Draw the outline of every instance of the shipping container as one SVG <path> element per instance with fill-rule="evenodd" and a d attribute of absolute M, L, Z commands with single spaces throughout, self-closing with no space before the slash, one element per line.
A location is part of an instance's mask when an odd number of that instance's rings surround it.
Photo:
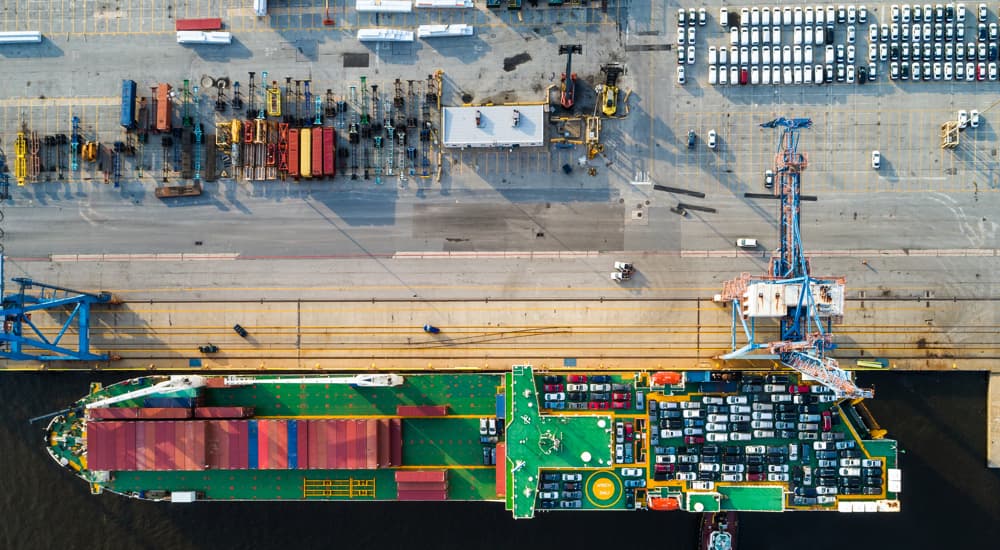
<path fill-rule="evenodd" d="M 40 31 L 6 31 L 4 32 L 0 32 L 0 45 L 7 44 L 42 43 L 42 35 Z"/>
<path fill-rule="evenodd" d="M 86 417 L 91 420 L 124 419 L 133 419 L 137 418 L 141 409 L 136 407 L 110 407 L 106 408 L 94 408 L 86 410 Z"/>
<path fill-rule="evenodd" d="M 222 27 L 222 22 L 221 18 L 203 18 L 199 19 L 177 19 L 175 22 L 175 31 L 219 31 Z"/>
<path fill-rule="evenodd" d="M 496 464 L 495 468 L 496 482 L 496 493 L 498 497 L 506 497 L 506 462 L 505 443 L 501 442 L 496 445 Z"/>
<path fill-rule="evenodd" d="M 447 405 L 398 405 L 396 409 L 396 414 L 399 416 L 443 416 L 447 415 Z"/>
<path fill-rule="evenodd" d="M 312 142 L 311 138 L 312 134 L 308 128 L 305 128 L 300 131 L 300 161 L 299 170 L 301 177 L 308 178 L 312 176 L 312 165 L 311 160 L 312 146 Z"/>
<path fill-rule="evenodd" d="M 123 470 L 133 471 L 137 469 L 137 460 L 136 456 L 137 448 L 137 422 L 127 422 L 124 426 L 125 435 L 124 446 L 122 450 L 124 458 Z"/>
<path fill-rule="evenodd" d="M 254 407 L 224 406 L 215 406 L 211 407 L 197 407 L 194 411 L 194 418 L 246 418 L 252 416 L 254 411 Z"/>
<path fill-rule="evenodd" d="M 172 88 L 168 83 L 159 83 L 157 89 L 157 117 L 156 130 L 163 132 L 169 132 L 171 129 L 171 105 L 170 92 Z"/>
<path fill-rule="evenodd" d="M 148 469 L 146 463 L 146 442 L 145 438 L 146 430 L 145 421 L 139 421 L 134 424 L 136 424 L 136 441 L 135 445 L 136 463 L 136 470 L 142 471 Z"/>
<path fill-rule="evenodd" d="M 197 31 L 176 31 L 176 42 L 179 44 L 191 44 L 195 45 L 199 44 L 210 45 L 228 45 L 232 43 L 232 36 L 230 32 L 218 31 L 213 32 Z"/>
<path fill-rule="evenodd" d="M 381 468 L 389 467 L 391 460 L 391 453 L 390 436 L 389 419 L 384 418 L 377 420 L 377 462 L 376 467 Z"/>
<path fill-rule="evenodd" d="M 390 419 L 391 466 L 397 467 L 402 465 L 402 424 L 401 420 L 397 418 Z"/>
<path fill-rule="evenodd" d="M 405 501 L 440 501 L 447 500 L 447 489 L 440 489 L 438 490 L 412 491 L 400 492 L 398 495 L 398 500 Z"/>
<path fill-rule="evenodd" d="M 146 470 L 156 470 L 156 449 L 157 445 L 156 432 L 156 426 L 162 423 L 154 422 L 143 422 L 145 434 L 145 440 L 144 449 Z"/>
<path fill-rule="evenodd" d="M 191 409 L 187 408 L 173 407 L 147 407 L 139 409 L 141 419 L 186 419 L 191 417 L 192 413 Z"/>
<path fill-rule="evenodd" d="M 122 80 L 121 112 L 120 125 L 127 129 L 135 129 L 137 121 L 137 99 L 136 95 L 137 87 L 135 80 Z"/>
<path fill-rule="evenodd" d="M 299 420 L 288 420 L 288 469 L 301 469 L 299 454 L 300 448 L 304 449 L 301 445 L 298 431 L 299 425 Z"/>
<path fill-rule="evenodd" d="M 336 175 L 335 165 L 336 147 L 336 136 L 335 129 L 331 127 L 326 127 L 322 129 L 323 131 L 323 176 L 331 178 Z"/>
<path fill-rule="evenodd" d="M 288 176 L 299 177 L 299 159 L 300 161 L 299 148 L 300 143 L 299 134 L 299 130 L 294 128 L 289 130 L 288 137 Z"/>
<path fill-rule="evenodd" d="M 276 443 L 275 450 L 275 454 L 272 458 L 271 465 L 271 469 L 289 469 L 289 454 L 292 447 L 290 444 L 288 420 L 278 420 L 275 424 L 275 438 Z"/>
<path fill-rule="evenodd" d="M 323 132 L 321 127 L 314 127 L 311 132 L 312 148 L 312 172 L 313 176 L 318 178 L 323 176 L 323 156 L 324 152 L 323 147 Z"/>
<path fill-rule="evenodd" d="M 394 473 L 396 483 L 403 482 L 432 483 L 441 483 L 447 481 L 447 471 L 443 470 L 401 470 Z"/>
<path fill-rule="evenodd" d="M 496 397 L 495 415 L 497 419 L 502 420 L 505 418 L 505 394 L 497 394 Z"/>

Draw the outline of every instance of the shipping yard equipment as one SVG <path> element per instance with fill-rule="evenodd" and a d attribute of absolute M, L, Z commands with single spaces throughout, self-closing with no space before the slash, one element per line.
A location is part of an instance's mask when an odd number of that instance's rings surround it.
<path fill-rule="evenodd" d="M 567 55 L 567 63 L 565 71 L 562 75 L 561 80 L 561 94 L 560 103 L 564 109 L 570 109 L 574 106 L 577 75 L 572 72 L 572 57 L 573 53 L 582 54 L 582 45 L 559 45 L 559 55 Z"/>
<path fill-rule="evenodd" d="M 414 32 L 399 29 L 383 28 L 365 28 L 357 30 L 357 39 L 361 42 L 414 42 Z"/>
<path fill-rule="evenodd" d="M 11 280 L 19 286 L 15 294 L 7 294 L 3 274 L 4 257 L 0 254 L 0 295 L 2 299 L 0 306 L 0 316 L 4 321 L 4 329 L 0 335 L 0 357 L 9 360 L 58 361 L 106 361 L 112 359 L 111 355 L 91 352 L 89 330 L 91 305 L 118 303 L 112 295 L 106 292 L 88 293 L 38 282 L 28 278 L 15 278 Z M 53 319 L 65 319 L 50 329 L 39 329 L 31 320 L 32 314 L 51 310 Z M 75 349 L 62 344 L 62 339 L 68 334 L 75 334 L 77 338 Z M 44 334 L 57 330 L 55 334 Z"/>
<path fill-rule="evenodd" d="M 605 73 L 606 78 L 604 86 L 602 90 L 601 99 L 602 110 L 605 115 L 609 117 L 615 116 L 617 109 L 617 98 L 619 91 L 617 83 L 618 78 L 624 71 L 624 67 L 619 64 L 608 64 L 601 67 L 601 71 Z"/>
<path fill-rule="evenodd" d="M 281 107 L 281 91 L 276 80 L 275 79 L 267 90 L 267 112 L 268 116 L 276 117 L 280 117 L 282 112 Z"/>
<path fill-rule="evenodd" d="M 178 44 L 195 44 L 218 45 L 230 45 L 232 42 L 232 36 L 230 32 L 226 32 L 218 31 L 214 32 L 196 31 L 176 31 L 176 40 Z"/>
<path fill-rule="evenodd" d="M 15 141 L 15 178 L 17 182 L 17 186 L 25 186 L 27 175 L 27 141 L 24 129 L 17 134 Z"/>
<path fill-rule="evenodd" d="M 175 22 L 175 31 L 218 31 L 222 29 L 222 19 L 218 18 L 203 18 L 199 19 L 177 19 Z"/>
<path fill-rule="evenodd" d="M 719 299 L 732 304 L 732 351 L 719 357 L 725 360 L 754 360 L 756 350 L 767 350 L 758 358 L 772 361 L 776 355 L 782 364 L 826 385 L 839 398 L 873 397 L 873 390 L 859 388 L 848 373 L 827 352 L 836 348 L 832 338 L 832 324 L 841 322 L 844 313 L 845 281 L 843 277 L 814 278 L 811 274 L 800 231 L 801 175 L 809 164 L 807 155 L 798 151 L 799 130 L 812 127 L 812 120 L 804 118 L 787 119 L 782 117 L 762 124 L 761 128 L 776 128 L 781 130 L 779 149 L 775 157 L 775 189 L 781 201 L 779 243 L 776 253 L 771 259 L 767 275 L 754 277 L 747 273 L 725 283 Z M 757 319 L 774 319 L 779 321 L 780 340 L 767 343 L 756 343 L 755 332 Z M 743 328 L 747 343 L 741 347 L 736 347 L 738 326 Z"/>
<path fill-rule="evenodd" d="M 335 23 L 333 19 L 330 14 L 330 9 L 329 0 L 325 0 L 325 9 L 323 23 L 324 26 L 331 26 Z"/>
<path fill-rule="evenodd" d="M 192 184 L 194 185 L 166 186 L 157 187 L 154 192 L 156 197 L 162 199 L 199 196 L 203 193 L 203 187 L 199 184 Z"/>
<path fill-rule="evenodd" d="M 408 13 L 412 12 L 413 4 L 411 0 L 356 0 L 355 10 L 359 13 Z"/>
<path fill-rule="evenodd" d="M 263 17 L 267 15 L 268 4 L 266 0 L 254 0 L 253 6 L 255 15 L 259 17 Z"/>
<path fill-rule="evenodd" d="M 160 83 L 157 88 L 156 92 L 157 104 L 157 113 L 156 130 L 160 132 L 170 132 L 172 127 L 171 122 L 171 92 L 172 88 L 170 84 L 164 83 Z"/>
<path fill-rule="evenodd" d="M 0 32 L 0 46 L 11 44 L 23 44 L 42 43 L 42 34 L 38 31 L 7 31 L 5 32 Z"/>
<path fill-rule="evenodd" d="M 137 101 L 136 96 L 137 86 L 135 81 L 131 80 L 122 80 L 122 87 L 121 112 L 120 122 L 121 126 L 127 130 L 135 129 L 137 121 Z"/>
<path fill-rule="evenodd" d="M 416 37 L 424 39 L 433 38 L 456 37 L 470 36 L 474 35 L 474 27 L 466 24 L 434 24 L 430 25 L 419 25 Z"/>

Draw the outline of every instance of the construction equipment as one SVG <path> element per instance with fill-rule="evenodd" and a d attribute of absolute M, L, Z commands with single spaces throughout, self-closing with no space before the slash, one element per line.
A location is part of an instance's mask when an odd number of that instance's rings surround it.
<path fill-rule="evenodd" d="M 573 53 L 582 54 L 582 45 L 577 44 L 575 45 L 559 45 L 559 55 L 567 54 L 567 62 L 566 69 L 561 78 L 561 95 L 560 102 L 563 108 L 568 109 L 572 109 L 575 101 L 575 96 L 577 75 L 572 72 L 572 57 Z"/>
<path fill-rule="evenodd" d="M 224 92 L 226 85 L 224 80 L 219 79 L 216 84 L 216 92 L 217 94 L 214 108 L 218 112 L 222 113 L 225 112 L 227 104 L 225 97 L 225 92 Z"/>
<path fill-rule="evenodd" d="M 281 107 L 281 91 L 276 80 L 275 80 L 267 90 L 267 116 L 280 117 L 282 112 Z"/>
<path fill-rule="evenodd" d="M 267 71 L 263 71 L 261 79 L 261 92 L 262 94 L 260 107 L 256 115 L 256 119 L 266 119 L 266 110 L 268 106 L 268 101 L 267 97 L 268 93 L 267 84 Z"/>
<path fill-rule="evenodd" d="M 192 97 L 188 79 L 183 80 L 182 93 L 182 126 L 184 127 L 191 128 L 193 124 L 193 120 L 190 111 Z"/>
<path fill-rule="evenodd" d="M 960 125 L 958 121 L 950 120 L 941 125 L 941 131 L 940 135 L 941 139 L 941 149 L 956 149 L 960 143 Z"/>
<path fill-rule="evenodd" d="M 602 90 L 601 97 L 601 104 L 603 113 L 609 117 L 615 116 L 617 109 L 617 98 L 619 91 L 617 84 L 618 77 L 624 72 L 624 67 L 619 64 L 618 63 L 602 65 L 601 70 L 605 75 L 605 83 Z"/>
<path fill-rule="evenodd" d="M 246 116 L 248 119 L 253 118 L 257 114 L 255 106 L 256 92 L 256 86 L 254 80 L 255 72 L 249 71 L 249 80 L 247 96 L 247 107 Z"/>
<path fill-rule="evenodd" d="M 243 100 L 241 96 L 240 88 L 240 84 L 237 80 L 233 84 L 233 97 L 231 101 L 231 105 L 234 112 L 235 113 L 239 112 L 243 108 L 244 104 Z"/>
<path fill-rule="evenodd" d="M 831 337 L 832 324 L 841 320 L 844 312 L 845 281 L 843 277 L 814 278 L 810 273 L 809 262 L 804 254 L 800 230 L 800 209 L 801 175 L 808 165 L 807 155 L 798 151 L 798 132 L 812 126 L 812 120 L 803 118 L 791 119 L 779 118 L 762 124 L 762 128 L 782 128 L 782 134 L 778 152 L 775 158 L 776 189 L 780 199 L 779 247 L 770 262 L 769 273 L 765 276 L 753 277 L 748 273 L 725 283 L 721 294 L 716 295 L 715 302 L 732 302 L 732 352 L 722 355 L 720 359 L 778 359 L 782 364 L 814 379 L 831 389 L 837 397 L 872 397 L 873 391 L 859 388 L 851 378 L 827 352 L 836 348 Z M 755 331 L 757 318 L 779 320 L 779 339 L 768 343 L 757 343 Z M 742 326 L 748 343 L 736 348 L 737 326 Z M 753 354 L 760 349 L 767 349 L 767 354 Z"/>
<path fill-rule="evenodd" d="M 74 360 L 105 361 L 113 358 L 109 355 L 92 353 L 90 349 L 89 327 L 90 319 L 90 305 L 97 304 L 118 303 L 109 292 L 88 293 L 57 286 L 40 283 L 28 278 L 13 278 L 20 288 L 17 293 L 8 295 L 5 291 L 4 258 L 0 254 L 0 295 L 2 299 L 0 306 L 0 316 L 3 320 L 3 330 L 0 334 L 0 357 L 11 360 Z M 72 309 L 68 312 L 62 311 L 51 311 L 52 319 L 64 319 L 53 336 L 47 336 L 31 320 L 32 313 L 48 310 L 61 310 L 68 307 Z M 62 345 L 62 337 L 74 334 L 78 337 L 75 349 Z"/>
<path fill-rule="evenodd" d="M 310 80 L 303 80 L 304 89 L 302 97 L 303 101 L 303 104 L 300 112 L 301 114 L 299 121 L 300 125 L 304 126 L 308 124 L 308 114 L 312 104 L 312 95 L 310 91 Z"/>
<path fill-rule="evenodd" d="M 15 141 L 15 177 L 18 186 L 25 186 L 27 175 L 27 160 L 26 155 L 27 147 L 27 143 L 24 129 L 17 134 Z"/>
<path fill-rule="evenodd" d="M 193 119 L 195 140 L 194 149 L 194 168 L 193 179 L 196 185 L 201 183 L 202 142 L 203 136 L 200 115 L 200 103 L 199 86 L 194 85 L 192 92 L 194 115 Z"/>
<path fill-rule="evenodd" d="M 313 123 L 316 127 L 322 125 L 323 107 L 323 99 L 321 95 L 317 94 L 314 97 L 314 118 Z"/>
<path fill-rule="evenodd" d="M 98 152 L 98 142 L 88 141 L 83 144 L 81 151 L 81 155 L 82 160 L 89 162 L 94 162 L 97 160 Z"/>

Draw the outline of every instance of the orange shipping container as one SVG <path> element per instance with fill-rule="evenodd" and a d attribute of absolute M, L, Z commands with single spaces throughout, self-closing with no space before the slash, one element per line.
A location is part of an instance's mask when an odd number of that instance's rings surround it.
<path fill-rule="evenodd" d="M 171 102 L 169 94 L 172 88 L 168 83 L 160 83 L 157 89 L 157 120 L 156 129 L 162 132 L 171 131 Z"/>
<path fill-rule="evenodd" d="M 288 175 L 296 177 L 299 176 L 299 146 L 300 142 L 298 129 L 290 129 L 288 135 Z"/>

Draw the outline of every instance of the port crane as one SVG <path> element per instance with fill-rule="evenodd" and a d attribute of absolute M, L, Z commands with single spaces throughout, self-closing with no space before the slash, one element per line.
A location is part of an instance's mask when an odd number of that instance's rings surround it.
<path fill-rule="evenodd" d="M 577 75 L 572 72 L 572 57 L 574 53 L 582 54 L 582 46 L 578 44 L 574 45 L 559 45 L 559 55 L 567 54 L 567 62 L 566 69 L 561 78 L 561 95 L 560 102 L 563 108 L 570 109 L 574 106 Z"/>
<path fill-rule="evenodd" d="M 106 361 L 112 358 L 107 354 L 91 353 L 89 333 L 91 304 L 117 303 L 109 292 L 89 293 L 37 282 L 29 278 L 15 278 L 11 280 L 19 285 L 17 293 L 7 294 L 4 275 L 4 258 L 0 254 L 0 294 L 2 298 L 0 305 L 0 315 L 3 319 L 3 330 L 0 336 L 0 358 L 15 360 L 37 360 L 41 361 L 72 360 Z M 31 319 L 32 313 L 50 310 L 62 310 L 69 307 L 73 308 L 68 314 L 52 312 L 54 317 L 66 316 L 57 334 L 47 336 Z M 77 337 L 76 349 L 67 347 L 61 343 L 68 332 L 75 332 Z"/>
<path fill-rule="evenodd" d="M 781 118 L 764 123 L 760 127 L 781 129 L 781 136 L 775 160 L 775 189 L 780 201 L 779 247 L 771 259 L 767 276 L 753 276 L 747 273 L 724 283 L 723 292 L 715 297 L 716 301 L 732 303 L 732 351 L 719 357 L 724 360 L 745 359 L 777 359 L 784 365 L 818 381 L 832 390 L 838 397 L 865 398 L 874 396 L 872 390 L 859 388 L 848 373 L 827 352 L 835 349 L 832 339 L 832 324 L 842 319 L 844 309 L 845 281 L 843 277 L 816 278 L 811 275 L 809 261 L 804 254 L 800 230 L 801 175 L 808 165 L 807 154 L 798 151 L 799 131 L 812 127 L 812 120 L 805 118 Z M 756 320 L 778 318 L 780 329 L 779 340 L 765 343 L 756 342 Z M 737 327 L 742 327 L 748 343 L 737 347 Z"/>

